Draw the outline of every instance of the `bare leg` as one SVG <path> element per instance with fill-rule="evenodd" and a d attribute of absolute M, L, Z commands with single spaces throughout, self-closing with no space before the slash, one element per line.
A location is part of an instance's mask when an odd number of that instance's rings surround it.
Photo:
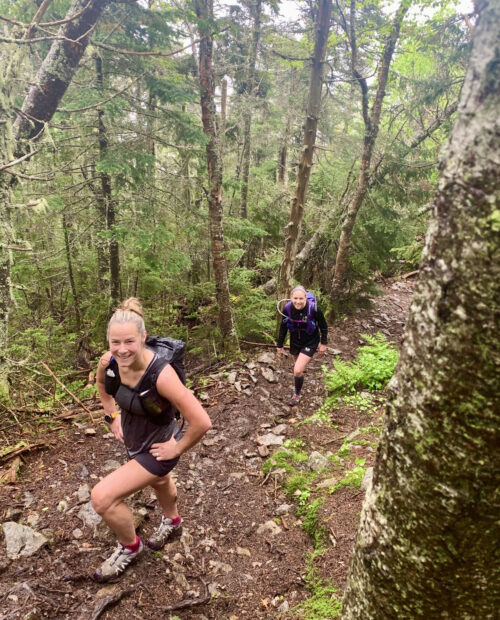
<path fill-rule="evenodd" d="M 312 358 L 302 353 L 297 356 L 295 356 L 294 373 L 294 377 L 298 377 L 302 376 L 304 372 L 306 367 Z"/>
<path fill-rule="evenodd" d="M 177 491 L 176 486 L 170 474 L 168 474 L 151 485 L 156 496 L 163 510 L 164 515 L 169 518 L 174 519 L 178 516 L 177 499 Z"/>
<path fill-rule="evenodd" d="M 150 473 L 133 459 L 101 480 L 94 488 L 91 495 L 93 507 L 115 534 L 120 542 L 125 545 L 135 544 L 136 538 L 133 516 L 131 510 L 123 500 L 137 491 L 158 481 L 158 477 Z"/>

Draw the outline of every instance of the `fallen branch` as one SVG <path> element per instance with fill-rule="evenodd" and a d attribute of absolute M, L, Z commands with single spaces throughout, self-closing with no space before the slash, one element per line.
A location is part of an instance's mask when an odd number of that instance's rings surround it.
<path fill-rule="evenodd" d="M 95 606 L 91 616 L 90 615 L 91 620 L 97 620 L 102 614 L 102 613 L 125 597 L 130 595 L 132 593 L 137 589 L 138 585 L 137 584 L 127 589 L 118 591 L 111 594 L 102 598 Z M 85 613 L 80 617 L 87 619 L 88 615 Z"/>
<path fill-rule="evenodd" d="M 43 442 L 26 446 L 22 446 L 0 456 L 0 462 L 4 462 L 9 460 L 26 452 L 29 452 L 40 449 L 47 446 L 47 444 Z"/>
<path fill-rule="evenodd" d="M 210 601 L 211 596 L 208 590 L 207 584 L 201 579 L 200 580 L 205 588 L 205 595 L 197 598 L 191 599 L 185 599 L 177 603 L 163 607 L 162 610 L 164 612 L 177 611 L 175 610 L 186 609 L 198 605 L 202 605 Z"/>
<path fill-rule="evenodd" d="M 409 272 L 401 276 L 403 280 L 404 279 L 410 278 L 419 274 L 419 270 L 415 270 L 410 272 Z"/>
<path fill-rule="evenodd" d="M 93 424 L 95 421 L 91 411 L 87 407 L 62 383 L 45 363 L 45 362 L 41 361 L 40 363 L 49 373 L 64 390 L 88 413 Z"/>
<path fill-rule="evenodd" d="M 8 469 L 2 473 L 0 473 L 0 486 L 6 483 L 8 484 L 16 482 L 17 473 L 19 469 L 21 461 L 19 457 L 16 457 Z"/>

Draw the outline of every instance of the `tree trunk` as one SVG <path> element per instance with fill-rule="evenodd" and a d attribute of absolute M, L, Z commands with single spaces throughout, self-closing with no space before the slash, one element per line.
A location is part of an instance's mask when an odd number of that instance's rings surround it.
<path fill-rule="evenodd" d="M 47 122 L 51 119 L 57 108 L 74 75 L 88 44 L 89 37 L 104 9 L 111 0 L 74 0 L 67 13 L 67 18 L 81 12 L 77 18 L 61 26 L 58 32 L 60 39 L 54 41 L 38 72 L 35 82 L 31 87 L 24 101 L 20 112 L 14 124 L 14 135 L 18 141 L 25 139 L 29 140 L 40 136 Z"/>
<path fill-rule="evenodd" d="M 262 0 L 256 0 L 253 10 L 254 16 L 254 20 L 252 38 L 252 44 L 248 60 L 248 67 L 245 102 L 243 114 L 244 122 L 243 141 L 242 164 L 241 210 L 241 218 L 247 218 L 248 214 L 248 190 L 250 163 L 252 110 L 255 104 L 255 100 L 256 80 L 255 73 L 258 45 L 260 40 L 261 28 L 261 22 Z"/>
<path fill-rule="evenodd" d="M 69 227 L 65 211 L 62 212 L 62 224 L 64 236 L 66 257 L 68 270 L 68 277 L 73 297 L 75 316 L 75 328 L 78 334 L 80 334 L 82 325 L 81 321 L 80 306 L 79 298 L 74 275 L 71 253 L 71 249 L 69 233 Z"/>
<path fill-rule="evenodd" d="M 103 10 L 110 0 L 75 0 L 68 10 L 67 17 L 82 12 L 75 20 L 62 24 L 58 32 L 59 39 L 54 41 L 40 68 L 35 82 L 31 87 L 22 105 L 21 110 L 11 128 L 8 122 L 0 124 L 1 151 L 8 162 L 14 153 L 20 154 L 27 151 L 27 141 L 40 136 L 47 122 L 51 119 L 72 79 L 87 46 L 90 33 L 95 26 Z M 12 301 L 11 288 L 11 271 L 12 263 L 9 245 L 11 241 L 10 196 L 10 184 L 12 177 L 3 171 L 0 175 L 0 243 L 2 247 L 0 266 L 0 399 L 8 400 L 8 365 L 4 356 L 7 344 L 8 321 Z M 5 91 L 0 99 L 0 120 L 8 119 L 11 113 L 9 95 Z M 3 67 L 2 75 L 6 85 L 13 76 L 12 69 L 17 52 L 13 53 L 11 62 Z"/>
<path fill-rule="evenodd" d="M 120 296 L 120 275 L 119 246 L 117 241 L 111 237 L 111 240 L 106 242 L 105 248 L 107 249 L 107 255 L 105 263 L 107 267 L 106 272 L 106 276 L 109 272 L 109 284 L 110 304 L 111 308 L 115 308 L 119 304 Z M 101 186 L 98 201 L 101 221 L 104 220 L 105 226 L 105 230 L 110 231 L 113 236 L 113 228 L 116 223 L 116 214 L 115 203 L 112 196 L 112 189 L 111 178 L 109 174 L 101 171 L 99 174 Z M 104 120 L 104 111 L 98 108 L 98 132 L 99 154 L 101 160 L 105 159 L 107 155 L 109 144 L 108 134 Z M 98 89 L 103 93 L 103 77 L 102 60 L 99 55 L 95 55 L 97 82 Z"/>
<path fill-rule="evenodd" d="M 229 351 L 239 351 L 239 344 L 233 321 L 230 300 L 227 264 L 224 253 L 223 219 L 222 200 L 222 163 L 219 156 L 219 149 L 216 126 L 215 89 L 215 80 L 212 62 L 213 40 L 213 35 L 206 31 L 207 26 L 213 18 L 213 0 L 195 0 L 196 15 L 200 21 L 199 70 L 202 120 L 204 132 L 209 138 L 206 148 L 207 163 L 210 185 L 208 196 L 210 224 L 210 233 L 212 256 L 212 261 L 216 287 L 216 296 L 219 310 L 218 321 L 223 341 L 224 348 Z"/>
<path fill-rule="evenodd" d="M 348 261 L 352 233 L 358 212 L 364 201 L 368 190 L 371 164 L 374 146 L 379 129 L 382 106 L 391 63 L 395 47 L 399 36 L 401 24 L 408 9 L 407 3 L 402 3 L 395 15 L 393 23 L 385 45 L 378 74 L 377 88 L 370 114 L 368 110 L 368 86 L 365 78 L 361 77 L 356 67 L 357 51 L 354 21 L 355 21 L 354 2 L 351 2 L 351 20 L 350 37 L 352 70 L 353 74 L 358 81 L 362 92 L 362 109 L 365 128 L 360 170 L 356 189 L 342 226 L 334 271 L 330 296 L 332 307 L 336 306 L 339 298 L 344 292 L 344 279 Z"/>
<path fill-rule="evenodd" d="M 422 261 L 420 280 L 413 298 L 398 367 L 393 379 L 384 430 L 377 457 L 372 488 L 367 491 L 344 601 L 343 620 L 366 618 L 439 618 L 484 619 L 498 617 L 498 554 L 494 551 L 499 539 L 498 508 L 494 501 L 498 488 L 498 362 L 500 355 L 498 324 L 500 301 L 499 235 L 500 153 L 500 2 L 479 2 L 480 16 L 474 32 L 471 57 L 456 121 L 444 159 Z"/>
<path fill-rule="evenodd" d="M 327 46 L 332 7 L 331 0 L 320 0 L 315 27 L 315 44 L 311 70 L 306 119 L 304 129 L 303 147 L 300 159 L 295 196 L 292 202 L 290 218 L 287 228 L 283 261 L 280 268 L 279 287 L 279 299 L 287 296 L 292 286 L 296 253 L 304 212 L 305 197 L 311 170 L 321 105 L 321 94 L 323 82 L 323 69 Z"/>
<path fill-rule="evenodd" d="M 293 124 L 296 117 L 294 107 L 294 102 L 296 98 L 296 92 L 297 88 L 296 77 L 297 72 L 296 67 L 292 67 L 290 75 L 290 85 L 287 110 L 287 115 L 283 138 L 281 147 L 279 151 L 277 175 L 277 182 L 286 187 L 288 183 L 288 147 Z"/>

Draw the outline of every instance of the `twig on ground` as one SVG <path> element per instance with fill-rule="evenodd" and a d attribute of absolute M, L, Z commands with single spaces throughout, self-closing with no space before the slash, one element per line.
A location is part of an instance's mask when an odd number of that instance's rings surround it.
<path fill-rule="evenodd" d="M 104 597 L 98 602 L 94 608 L 90 617 L 91 620 L 97 620 L 102 614 L 105 611 L 110 607 L 120 601 L 124 597 L 128 596 L 136 590 L 139 584 L 137 584 L 128 588 L 114 593 Z M 83 620 L 88 618 L 87 612 L 85 612 L 79 617 Z"/>
<path fill-rule="evenodd" d="M 95 420 L 93 416 L 91 411 L 66 387 L 57 377 L 47 365 L 42 360 L 40 363 L 50 374 L 61 387 L 86 411 L 89 415 L 92 422 L 95 423 Z"/>
<path fill-rule="evenodd" d="M 205 594 L 197 598 L 189 599 L 185 599 L 177 603 L 163 607 L 162 610 L 164 612 L 168 612 L 182 609 L 186 609 L 194 606 L 206 604 L 210 600 L 211 596 L 208 590 L 208 587 L 204 580 L 200 578 L 201 583 L 202 582 L 205 589 Z"/>

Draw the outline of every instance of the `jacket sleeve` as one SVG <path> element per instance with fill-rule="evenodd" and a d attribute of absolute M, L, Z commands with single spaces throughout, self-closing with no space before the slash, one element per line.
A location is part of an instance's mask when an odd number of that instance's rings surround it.
<path fill-rule="evenodd" d="M 320 338 L 321 344 L 327 344 L 328 338 L 328 326 L 325 318 L 321 310 L 317 307 L 315 318 L 320 331 Z"/>
<path fill-rule="evenodd" d="M 278 347 L 276 348 L 282 348 L 286 338 L 288 329 L 286 322 L 287 321 L 282 321 L 276 346 Z"/>

